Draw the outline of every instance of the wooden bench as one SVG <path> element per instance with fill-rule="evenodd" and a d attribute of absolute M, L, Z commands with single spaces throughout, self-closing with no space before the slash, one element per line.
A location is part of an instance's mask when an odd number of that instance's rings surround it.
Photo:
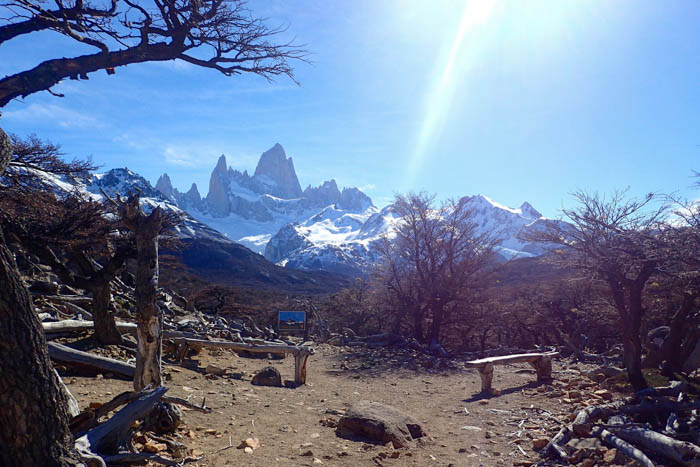
<path fill-rule="evenodd" d="M 466 367 L 476 368 L 479 372 L 481 378 L 482 388 L 482 393 L 489 394 L 493 394 L 494 392 L 491 386 L 493 377 L 494 366 L 513 363 L 519 363 L 526 362 L 533 366 L 537 373 L 537 382 L 552 382 L 552 375 L 551 377 L 552 368 L 551 359 L 560 354 L 557 352 L 546 352 L 544 353 L 533 353 L 509 355 L 485 358 L 466 362 Z"/>
<path fill-rule="evenodd" d="M 253 344 L 223 341 L 212 341 L 200 339 L 182 338 L 177 338 L 173 341 L 184 349 L 188 346 L 198 348 L 206 347 L 211 348 L 222 348 L 234 350 L 262 353 L 285 354 L 290 354 L 294 356 L 295 360 L 295 369 L 294 382 L 297 386 L 305 384 L 307 359 L 313 352 L 312 348 L 301 346 L 295 346 L 271 343 L 257 344 Z"/>

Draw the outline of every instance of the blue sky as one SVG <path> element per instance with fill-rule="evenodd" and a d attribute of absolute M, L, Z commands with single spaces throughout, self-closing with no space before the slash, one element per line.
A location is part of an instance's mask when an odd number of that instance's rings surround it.
<path fill-rule="evenodd" d="M 251 75 L 230 78 L 180 62 L 140 64 L 117 69 L 117 74 L 93 73 L 88 81 L 66 81 L 54 89 L 67 97 L 63 99 L 41 92 L 3 108 L 2 128 L 21 135 L 34 133 L 61 144 L 68 156 L 90 157 L 105 169 L 126 166 L 153 181 L 166 171 L 179 189 L 187 189 L 194 180 L 205 196 L 211 171 L 222 152 L 231 167 L 252 172 L 260 154 L 279 141 L 292 156 L 303 188 L 334 177 L 341 186 L 359 186 L 381 207 L 397 192 L 427 190 L 444 198 L 481 193 L 514 208 L 526 200 L 549 217 L 556 217 L 560 208 L 571 204 L 568 193 L 578 188 L 605 191 L 629 186 L 633 194 L 662 191 L 697 197 L 691 186 L 691 169 L 700 170 L 700 3 L 696 1 L 450 1 L 446 0 L 304 1 L 249 2 L 255 13 L 269 18 L 269 25 L 289 24 L 288 34 L 309 49 L 314 64 L 296 64 L 297 85 L 282 77 L 272 83 Z M 45 59 L 90 51 L 51 33 L 16 39 L 0 47 L 0 76 L 31 67 Z"/>

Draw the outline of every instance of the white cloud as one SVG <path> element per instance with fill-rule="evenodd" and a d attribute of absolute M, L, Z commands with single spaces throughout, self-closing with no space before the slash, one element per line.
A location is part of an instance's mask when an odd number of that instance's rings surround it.
<path fill-rule="evenodd" d="M 372 191 L 376 189 L 376 186 L 377 185 L 369 183 L 371 184 L 366 184 L 359 187 L 358 187 L 361 191 L 365 192 Z"/>
<path fill-rule="evenodd" d="M 107 126 L 91 115 L 61 106 L 53 104 L 41 104 L 32 103 L 23 108 L 4 112 L 3 117 L 8 120 L 27 121 L 33 122 L 40 121 L 50 121 L 64 128 L 102 128 Z"/>

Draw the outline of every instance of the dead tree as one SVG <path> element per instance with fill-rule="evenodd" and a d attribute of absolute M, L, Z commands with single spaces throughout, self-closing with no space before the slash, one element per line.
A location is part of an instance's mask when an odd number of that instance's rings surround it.
<path fill-rule="evenodd" d="M 12 135 L 12 156 L 9 168 L 6 174 L 7 184 L 0 202 L 0 218 L 6 233 L 19 240 L 28 252 L 36 255 L 57 274 L 63 283 L 72 287 L 88 290 L 93 295 L 92 306 L 96 340 L 103 344 L 121 344 L 121 336 L 114 323 L 114 318 L 110 311 L 111 282 L 119 271 L 132 250 L 131 245 L 121 237 L 113 235 L 116 225 L 105 216 L 106 212 L 103 204 L 84 198 L 76 193 L 56 194 L 50 191 L 53 187 L 44 186 L 42 174 L 48 175 L 65 172 L 61 167 L 62 162 L 57 158 L 62 155 L 58 146 L 31 136 L 25 139 Z M 73 176 L 86 175 L 92 167 L 88 162 L 73 162 Z M 102 263 L 95 261 L 94 257 L 99 257 Z"/>
<path fill-rule="evenodd" d="M 94 48 L 96 53 L 46 60 L 33 68 L 0 79 L 0 108 L 14 99 L 49 89 L 64 79 L 88 79 L 89 73 L 104 69 L 111 76 L 117 67 L 152 61 L 182 60 L 201 67 L 210 68 L 228 76 L 252 72 L 268 79 L 284 74 L 293 79 L 292 69 L 287 60 L 303 60 L 307 52 L 291 43 L 275 44 L 269 40 L 285 30 L 267 27 L 261 19 L 252 17 L 243 0 L 112 0 L 101 6 L 78 0 L 71 0 L 49 4 L 39 0 L 2 0 L 0 10 L 7 24 L 0 26 L 0 46 L 5 42 L 24 35 L 42 31 L 50 31 Z"/>
<path fill-rule="evenodd" d="M 4 20 L 0 28 L 0 46 L 12 39 L 37 32 L 54 33 L 95 48 L 97 53 L 46 60 L 35 67 L 0 79 L 0 110 L 16 98 L 47 90 L 65 78 L 87 79 L 89 73 L 104 69 L 111 76 L 117 67 L 135 63 L 180 59 L 201 67 L 212 68 L 227 76 L 251 73 L 271 79 L 282 74 L 294 79 L 289 60 L 304 60 L 306 52 L 291 43 L 275 43 L 274 39 L 283 31 L 267 27 L 262 19 L 252 17 L 242 0 L 111 0 L 104 8 L 79 0 L 58 1 L 55 8 L 40 0 L 1 0 L 0 15 Z M 0 348 L 3 356 L 0 368 L 3 377 L 0 400 L 0 463 L 8 465 L 71 465 L 76 456 L 67 426 L 66 402 L 59 396 L 39 322 L 33 311 L 12 256 L 0 234 L 0 280 Z M 0 130 L 0 175 L 9 163 L 8 137 Z"/>
<path fill-rule="evenodd" d="M 556 263 L 565 267 L 571 267 L 587 273 L 606 284 L 613 304 L 619 314 L 624 350 L 624 361 L 630 382 L 637 391 L 648 386 L 642 372 L 642 343 L 640 334 L 642 321 L 645 311 L 642 300 L 645 286 L 650 278 L 661 269 L 666 258 L 663 248 L 664 237 L 658 233 L 666 211 L 666 206 L 652 207 L 657 198 L 652 194 L 640 200 L 625 199 L 625 192 L 616 192 L 609 197 L 578 191 L 573 196 L 578 202 L 578 208 L 562 210 L 570 224 L 550 224 L 546 230 L 529 235 L 528 239 L 552 245 L 550 258 Z"/>
<path fill-rule="evenodd" d="M 393 207 L 401 218 L 395 229 L 396 237 L 386 245 L 384 254 L 388 272 L 388 286 L 394 290 L 401 290 L 403 297 L 414 299 L 414 326 L 418 335 L 423 335 L 424 318 L 430 318 L 428 340 L 432 346 L 439 346 L 442 328 L 457 304 L 465 299 L 476 278 L 494 258 L 493 253 L 498 240 L 490 234 L 479 230 L 474 218 L 474 212 L 469 206 L 466 198 L 446 202 L 436 207 L 434 197 L 423 193 L 396 197 Z"/>
<path fill-rule="evenodd" d="M 158 258 L 158 239 L 164 227 L 165 215 L 159 207 L 154 208 L 149 214 L 145 214 L 141 207 L 139 194 L 131 194 L 125 201 L 118 197 L 114 202 L 123 223 L 134 234 L 136 245 L 136 260 L 137 266 L 135 292 L 138 348 L 137 346 L 136 373 L 134 379 L 134 387 L 137 392 L 149 385 L 156 387 L 161 386 L 161 354 L 163 315 L 157 303 L 157 290 L 159 273 Z"/>
<path fill-rule="evenodd" d="M 34 311 L 26 288 L 22 282 L 12 253 L 6 246 L 4 237 L 0 228 L 0 321 L 0 389 L 0 465 L 53 465 L 64 466 L 77 465 L 80 459 L 73 447 L 73 439 L 68 424 L 68 400 L 60 387 L 58 378 L 51 365 L 43 332 L 37 315 Z M 10 162 L 11 150 L 9 138 L 0 129 L 0 175 L 4 172 Z"/>

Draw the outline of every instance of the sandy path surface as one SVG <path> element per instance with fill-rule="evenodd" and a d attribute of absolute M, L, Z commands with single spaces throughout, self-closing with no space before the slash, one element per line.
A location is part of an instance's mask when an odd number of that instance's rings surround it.
<path fill-rule="evenodd" d="M 209 415 L 184 409 L 184 425 L 172 439 L 185 444 L 192 455 L 204 457 L 190 465 L 210 466 L 241 465 L 258 466 L 299 465 L 361 466 L 365 465 L 448 466 L 509 465 L 540 460 L 532 445 L 532 438 L 542 438 L 556 431 L 574 409 L 563 390 L 591 383 L 578 377 L 577 366 L 554 361 L 554 387 L 536 386 L 534 371 L 525 364 L 497 366 L 493 386 L 503 391 L 500 396 L 487 399 L 479 398 L 480 377 L 457 360 L 434 359 L 406 350 L 391 353 L 384 351 L 320 345 L 309 359 L 307 384 L 294 389 L 253 386 L 250 381 L 254 373 L 267 365 L 277 367 L 285 380 L 293 378 L 293 359 L 271 360 L 240 357 L 230 352 L 204 351 L 178 365 L 165 363 L 168 395 L 188 398 L 199 405 L 204 398 L 213 411 Z M 393 406 L 418 420 L 430 436 L 430 440 L 420 440 L 411 449 L 396 449 L 337 437 L 333 426 L 348 406 L 358 400 L 372 400 Z M 121 392 L 132 389 L 130 382 L 106 378 L 69 377 L 64 380 L 83 408 L 91 402 L 105 402 Z M 250 454 L 236 448 L 243 439 L 257 437 L 261 446 Z M 205 373 L 208 363 L 226 369 L 226 376 L 214 377 Z M 229 445 L 229 439 L 234 447 L 217 452 Z"/>

